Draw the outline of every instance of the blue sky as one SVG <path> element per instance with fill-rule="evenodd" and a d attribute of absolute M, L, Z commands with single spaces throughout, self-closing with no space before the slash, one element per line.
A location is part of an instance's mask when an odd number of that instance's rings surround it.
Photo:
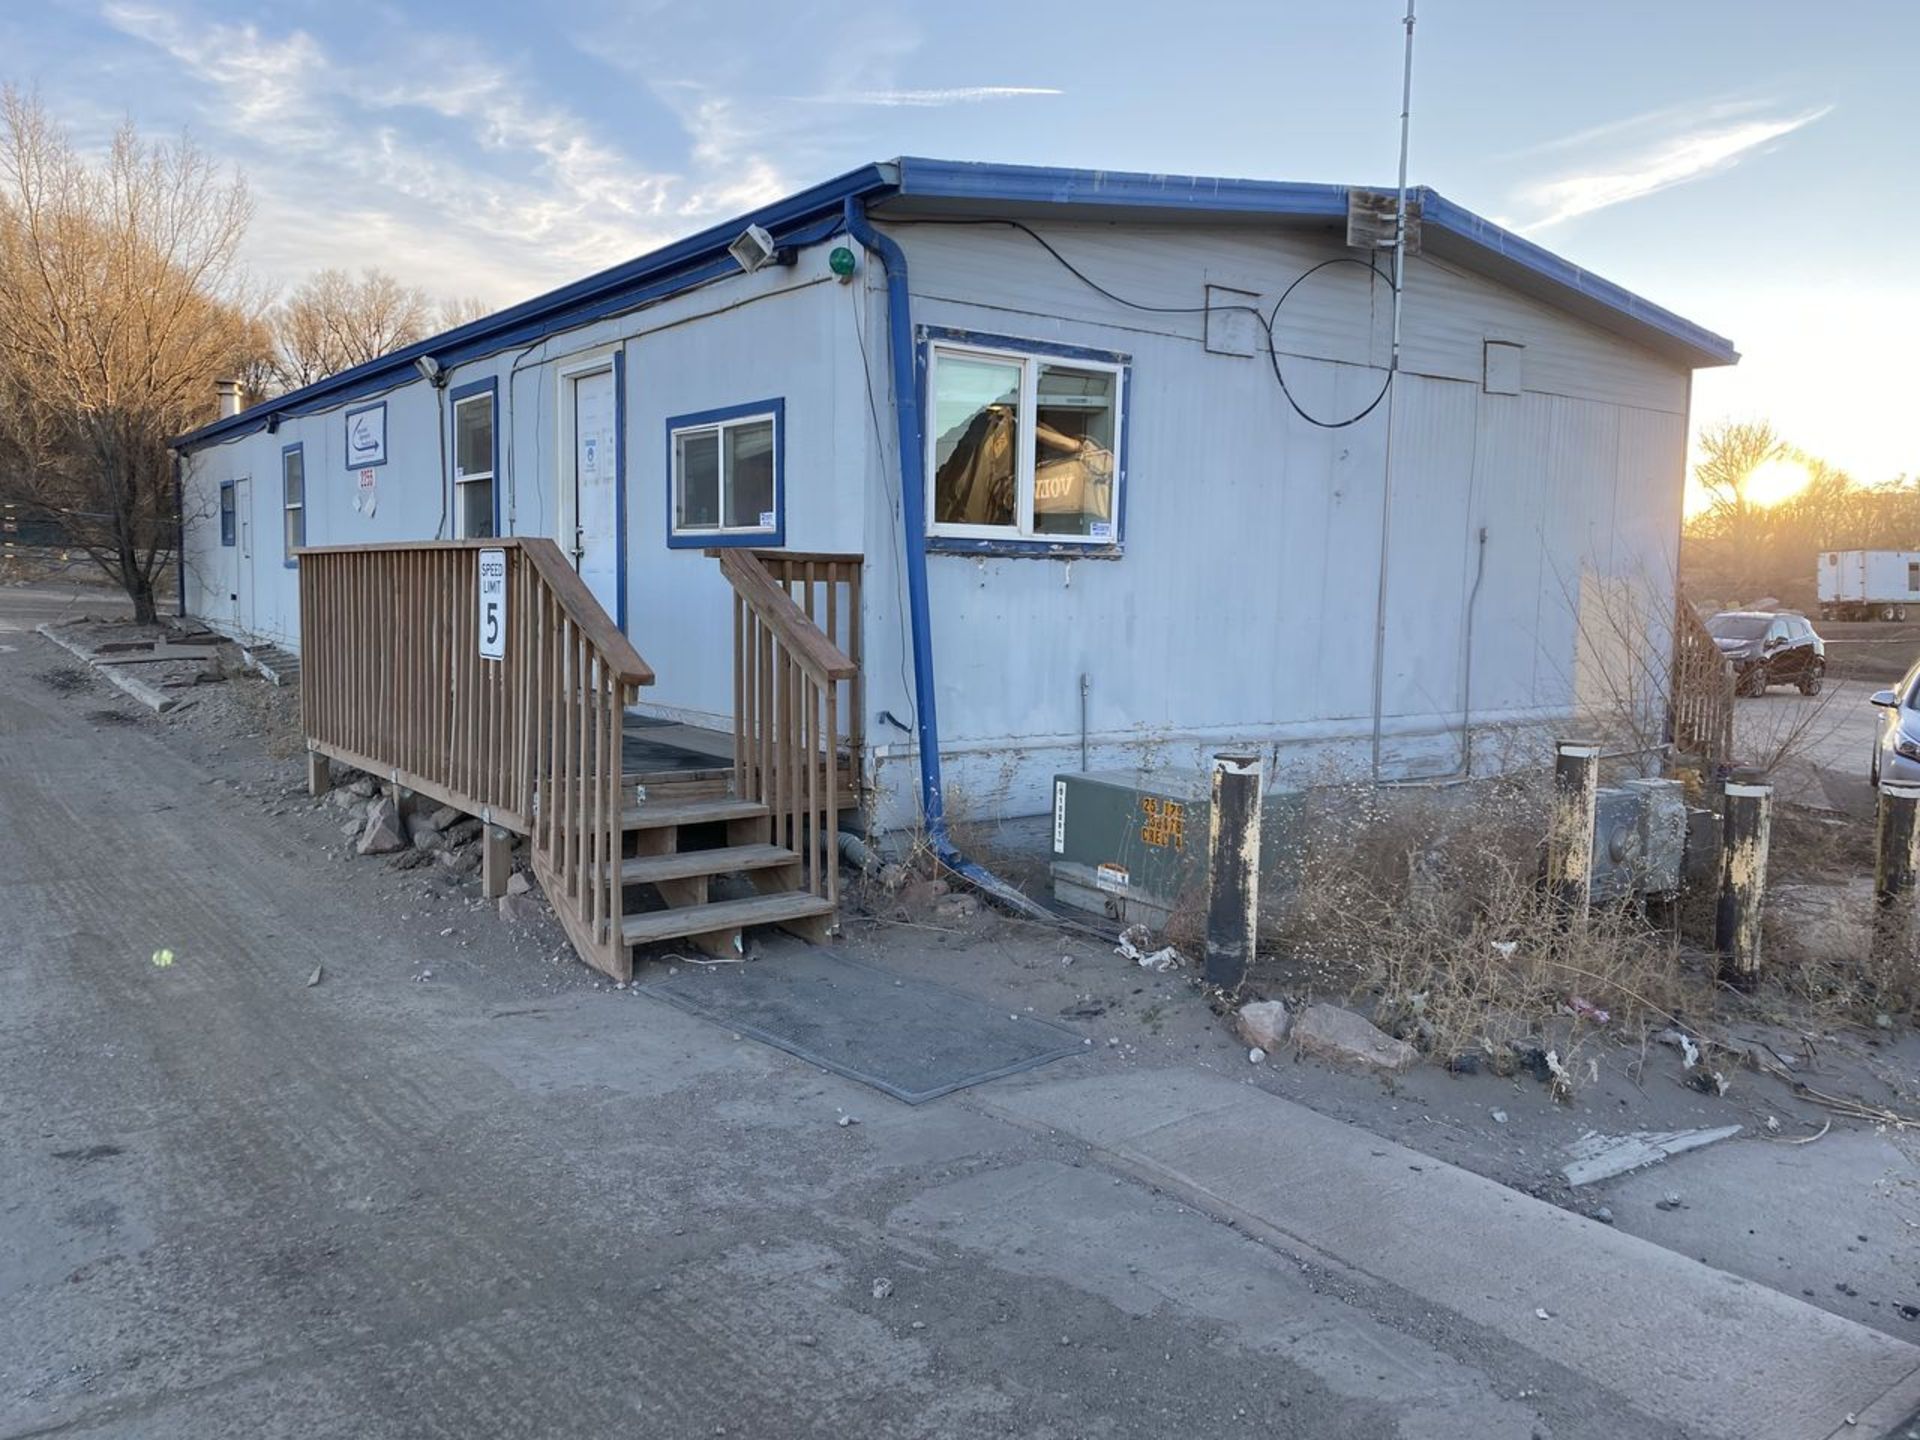
<path fill-rule="evenodd" d="M 819 0 L 692 5 L 652 0 L 478 1 L 430 5 L 308 0 L 251 7 L 212 0 L 10 0 L 0 11 L 0 77 L 34 88 L 83 141 L 97 141 L 127 114 L 149 131 L 181 128 L 247 173 L 258 203 L 247 255 L 257 277 L 281 286 L 320 266 L 377 264 L 428 288 L 506 304 L 865 161 L 897 154 L 1376 184 L 1392 179 L 1397 143 L 1402 0 L 1188 0 L 1175 4 L 977 0 L 965 6 Z M 1873 480 L 1920 470 L 1907 380 L 1920 287 L 1903 255 L 1920 225 L 1912 162 L 1920 132 L 1920 90 L 1904 71 L 1920 47 L 1920 7 L 1909 0 L 1584 0 L 1424 0 L 1417 35 L 1412 178 L 1736 340 L 1747 358 L 1738 369 L 1699 377 L 1694 418 L 1768 415 L 1796 442 Z"/>

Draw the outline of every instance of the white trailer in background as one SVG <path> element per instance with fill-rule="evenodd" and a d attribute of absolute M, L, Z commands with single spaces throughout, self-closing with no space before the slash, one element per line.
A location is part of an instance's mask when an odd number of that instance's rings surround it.
<path fill-rule="evenodd" d="M 1817 591 L 1822 619 L 1905 621 L 1909 602 L 1920 607 L 1920 550 L 1852 550 L 1823 552 L 1818 559 Z"/>

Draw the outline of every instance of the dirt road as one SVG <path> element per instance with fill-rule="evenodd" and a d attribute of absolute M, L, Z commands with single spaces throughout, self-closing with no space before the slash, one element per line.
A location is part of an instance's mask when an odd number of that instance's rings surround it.
<path fill-rule="evenodd" d="M 112 692 L 76 700 L 45 680 L 63 657 L 16 626 L 0 654 L 0 997 L 0 1435 L 158 1439 L 604 1436 L 1489 1436 L 1497 1440 L 1727 1433 L 1712 1414 L 1649 1414 L 1619 1385 L 1369 1275 L 1368 1258 L 1295 1253 L 1157 1190 L 1083 1138 L 1004 1118 L 968 1095 L 913 1109 L 631 993 L 617 994 L 503 929 L 488 909 L 404 901 L 383 864 L 343 862 L 332 816 L 287 797 L 271 811 L 236 803 L 228 775 L 170 745 L 156 716 L 111 720 Z M 1816 1335 L 1883 1371 L 1909 1365 L 1898 1343 L 1800 1305 Z M 1387 1154 L 1359 1130 L 1337 1129 L 1356 1160 Z M 1073 1080 L 1102 1074 L 1099 1049 L 1060 1064 Z M 1405 1234 L 1410 1253 L 1428 1254 L 1435 1236 Z M 1729 1398 L 1763 1378 L 1728 1373 Z"/>

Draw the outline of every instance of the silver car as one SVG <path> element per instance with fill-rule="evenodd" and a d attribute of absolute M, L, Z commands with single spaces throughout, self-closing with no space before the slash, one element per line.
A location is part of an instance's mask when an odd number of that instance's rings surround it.
<path fill-rule="evenodd" d="M 1904 785 L 1920 785 L 1920 661 L 1916 663 L 1893 688 L 1877 691 L 1871 697 L 1871 704 L 1882 708 L 1879 731 L 1872 760 L 1871 779 L 1876 787 L 1883 781 Z"/>

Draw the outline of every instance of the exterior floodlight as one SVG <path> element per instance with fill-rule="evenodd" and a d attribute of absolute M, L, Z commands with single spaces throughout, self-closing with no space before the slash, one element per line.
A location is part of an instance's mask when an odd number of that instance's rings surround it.
<path fill-rule="evenodd" d="M 439 363 L 430 355 L 421 355 L 414 360 L 414 367 L 421 377 L 437 389 L 446 385 L 446 375 Z"/>
<path fill-rule="evenodd" d="M 764 227 L 752 223 L 728 248 L 729 253 L 747 274 L 753 273 L 767 265 L 792 265 L 795 259 L 793 249 L 776 246 L 772 236 Z"/>

